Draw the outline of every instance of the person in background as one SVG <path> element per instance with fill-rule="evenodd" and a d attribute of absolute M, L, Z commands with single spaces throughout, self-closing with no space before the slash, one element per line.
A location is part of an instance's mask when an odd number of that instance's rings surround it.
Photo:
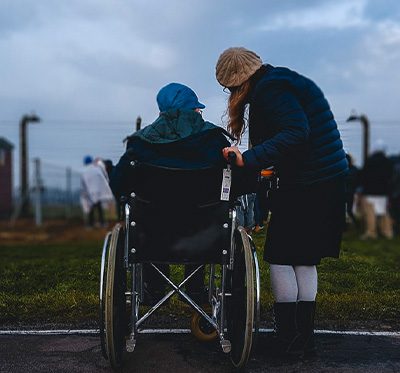
<path fill-rule="evenodd" d="M 269 192 L 271 217 L 268 229 L 264 257 L 270 264 L 272 291 L 275 299 L 274 308 L 276 331 L 276 354 L 304 355 L 315 352 L 314 335 L 314 319 L 317 289 L 317 266 L 324 257 L 338 257 L 345 220 L 345 177 L 348 167 L 338 129 L 328 103 L 319 87 L 311 80 L 287 68 L 263 64 L 260 57 L 254 52 L 242 47 L 226 49 L 219 57 L 216 67 L 216 80 L 230 92 L 228 103 L 228 129 L 239 141 L 246 127 L 246 112 L 248 108 L 248 125 L 252 148 L 242 153 L 237 147 L 228 147 L 222 151 L 226 158 L 231 150 L 237 154 L 236 165 L 240 168 L 258 170 L 273 167 L 279 176 L 279 187 Z"/>
<path fill-rule="evenodd" d="M 354 200 L 359 181 L 359 170 L 354 164 L 351 155 L 347 153 L 346 158 L 348 162 L 349 167 L 349 171 L 346 177 L 346 211 L 348 216 L 351 220 L 354 225 L 357 226 L 357 221 L 353 211 Z"/>
<path fill-rule="evenodd" d="M 393 238 L 393 228 L 388 209 L 389 196 L 391 193 L 391 187 L 393 167 L 392 163 L 385 154 L 386 148 L 383 140 L 377 140 L 371 155 L 367 158 L 363 167 L 360 173 L 360 188 L 362 196 L 361 201 L 361 207 L 363 218 L 365 225 L 365 230 L 361 238 L 364 239 L 376 239 L 378 235 L 378 225 L 379 227 L 379 233 L 384 237 L 388 239 Z"/>
<path fill-rule="evenodd" d="M 110 211 L 111 216 L 112 216 L 114 220 L 116 217 L 117 221 L 119 221 L 121 217 L 121 212 L 119 206 L 120 206 L 120 202 L 114 196 L 114 200 L 110 202 L 108 206 L 107 207 Z M 112 160 L 106 159 L 107 160 L 102 160 L 102 161 L 108 182 L 110 182 L 111 175 L 114 167 Z"/>
<path fill-rule="evenodd" d="M 109 181 L 109 177 L 106 168 L 106 166 L 102 158 L 98 157 L 96 157 L 93 162 L 93 164 L 97 166 L 103 173 L 103 174 L 107 181 Z"/>
<path fill-rule="evenodd" d="M 111 174 L 114 166 L 112 160 L 106 159 L 107 160 L 103 160 L 103 161 L 107 175 L 109 181 L 110 180 Z"/>
<path fill-rule="evenodd" d="M 255 226 L 255 205 L 256 193 L 249 193 L 243 195 L 238 198 L 240 205 L 237 210 L 237 218 L 240 225 L 245 228 L 246 232 L 249 234 L 251 234 Z"/>
<path fill-rule="evenodd" d="M 113 200 L 113 195 L 109 186 L 108 181 L 105 176 L 104 171 L 96 164 L 94 162 L 92 156 L 86 156 L 84 159 L 84 164 L 85 166 L 81 175 L 81 193 L 80 198 L 81 204 L 85 217 L 87 227 L 101 226 L 105 226 L 104 213 L 102 204 Z M 95 224 L 95 214 L 97 214 L 98 220 L 98 224 Z"/>
<path fill-rule="evenodd" d="M 393 220 L 394 235 L 400 235 L 400 155 L 392 157 L 391 161 L 392 161 L 393 168 L 391 186 L 391 192 L 389 205 L 390 207 L 390 214 Z"/>

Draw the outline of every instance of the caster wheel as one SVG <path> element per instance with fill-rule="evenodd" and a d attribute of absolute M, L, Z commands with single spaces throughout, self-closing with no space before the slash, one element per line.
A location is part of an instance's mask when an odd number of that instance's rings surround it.
<path fill-rule="evenodd" d="M 199 341 L 206 342 L 211 342 L 218 338 L 218 334 L 214 327 L 203 318 L 198 312 L 194 312 L 192 315 L 190 324 L 191 332 Z"/>

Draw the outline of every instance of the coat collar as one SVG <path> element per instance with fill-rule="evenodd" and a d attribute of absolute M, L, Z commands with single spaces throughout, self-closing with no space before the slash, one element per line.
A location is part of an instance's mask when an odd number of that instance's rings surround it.
<path fill-rule="evenodd" d="M 143 140 L 150 143 L 158 143 L 158 144 L 174 142 L 190 136 L 204 131 L 219 128 L 211 123 L 203 120 L 202 116 L 198 113 L 192 110 L 169 110 L 171 111 L 162 112 L 155 122 L 132 135 L 132 136 L 141 138 Z"/>

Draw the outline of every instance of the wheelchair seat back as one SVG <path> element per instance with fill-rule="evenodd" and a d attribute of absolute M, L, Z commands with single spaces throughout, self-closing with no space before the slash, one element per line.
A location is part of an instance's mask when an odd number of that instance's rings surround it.
<path fill-rule="evenodd" d="M 135 196 L 130 200 L 131 210 L 130 218 L 132 222 L 130 230 L 130 238 L 131 246 L 135 248 L 134 261 L 139 262 L 199 263 L 221 263 L 222 251 L 229 242 L 230 233 L 229 208 L 229 203 L 220 201 L 222 174 L 222 168 L 209 168 L 193 170 L 180 170 L 144 165 L 140 165 L 136 171 L 137 182 L 134 190 Z"/>

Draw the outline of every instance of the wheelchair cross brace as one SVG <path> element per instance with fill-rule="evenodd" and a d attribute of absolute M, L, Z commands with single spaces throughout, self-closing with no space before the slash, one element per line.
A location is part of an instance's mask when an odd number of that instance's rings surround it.
<path fill-rule="evenodd" d="M 155 264 L 151 263 L 151 265 L 173 289 L 171 290 L 153 306 L 138 320 L 134 323 L 134 327 L 129 339 L 127 341 L 127 351 L 133 351 L 135 344 L 135 336 L 139 329 L 141 324 L 146 320 L 171 297 L 176 293 L 182 296 L 189 305 L 196 311 L 209 323 L 216 329 L 220 339 L 220 343 L 223 350 L 226 353 L 230 352 L 231 348 L 230 341 L 224 338 L 224 331 L 223 327 L 224 323 L 224 315 L 221 311 L 220 318 L 220 322 L 218 325 L 217 321 L 212 318 L 194 301 L 181 289 L 204 265 L 200 265 L 193 271 L 181 282 L 177 285 L 172 282 Z M 221 295 L 224 296 L 225 280 L 225 275 L 222 276 L 222 284 Z M 132 298 L 132 315 L 133 317 L 136 300 Z M 139 295 L 135 293 L 131 295 L 135 298 Z M 226 270 L 225 265 L 223 269 L 224 273 Z M 220 301 L 222 305 L 224 300 Z"/>

